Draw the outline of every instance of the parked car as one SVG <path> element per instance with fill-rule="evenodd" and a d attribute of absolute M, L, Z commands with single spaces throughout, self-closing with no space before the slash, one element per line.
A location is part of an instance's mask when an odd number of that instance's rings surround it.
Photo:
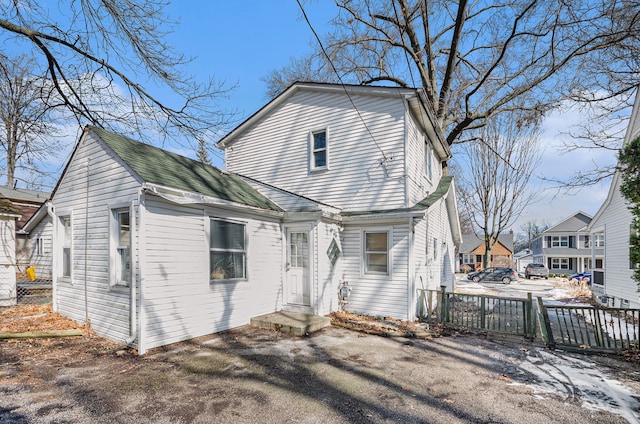
<path fill-rule="evenodd" d="M 499 267 L 492 267 L 481 270 L 483 271 L 472 272 L 467 275 L 468 279 L 474 282 L 487 281 L 498 281 L 504 284 L 509 284 L 513 281 L 517 281 L 518 277 L 516 272 L 513 268 Z"/>
<path fill-rule="evenodd" d="M 580 273 L 574 274 L 568 277 L 569 281 L 576 280 L 579 282 L 586 280 L 587 284 L 591 285 L 591 273 L 589 272 L 584 272 Z"/>
<path fill-rule="evenodd" d="M 536 277 L 548 279 L 549 275 L 549 270 L 544 264 L 540 263 L 529 263 L 525 270 L 525 278 L 530 279 L 532 277 Z"/>

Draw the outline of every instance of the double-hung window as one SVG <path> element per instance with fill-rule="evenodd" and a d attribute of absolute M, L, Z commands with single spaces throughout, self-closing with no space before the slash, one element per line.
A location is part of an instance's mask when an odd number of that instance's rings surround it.
<path fill-rule="evenodd" d="M 552 258 L 552 264 L 551 268 L 554 269 L 562 269 L 564 270 L 569 269 L 569 259 L 567 258 Z"/>
<path fill-rule="evenodd" d="M 364 251 L 364 274 L 374 274 L 389 275 L 389 231 L 363 231 Z"/>
<path fill-rule="evenodd" d="M 603 233 L 599 233 L 594 235 L 594 243 L 595 247 L 604 247 L 605 245 L 605 237 Z"/>
<path fill-rule="evenodd" d="M 215 219 L 210 219 L 210 280 L 246 279 L 246 237 L 245 224 Z"/>
<path fill-rule="evenodd" d="M 311 147 L 310 158 L 310 170 L 320 170 L 328 168 L 328 149 L 327 130 L 322 130 L 320 131 L 311 132 L 310 149 Z"/>
<path fill-rule="evenodd" d="M 62 260 L 60 274 L 61 277 L 71 277 L 72 261 L 72 234 L 71 217 L 67 215 L 68 216 L 61 216 L 59 220 L 61 227 L 60 236 L 61 234 Z"/>
<path fill-rule="evenodd" d="M 131 282 L 132 278 L 131 243 L 131 218 L 129 209 L 118 209 L 113 211 L 113 232 L 112 234 L 115 253 L 113 268 L 113 284 L 119 286 L 129 286 Z"/>

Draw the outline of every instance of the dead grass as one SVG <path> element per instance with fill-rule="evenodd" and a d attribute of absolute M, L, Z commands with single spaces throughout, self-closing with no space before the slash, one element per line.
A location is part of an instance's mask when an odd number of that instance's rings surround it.
<path fill-rule="evenodd" d="M 84 329 L 83 326 L 53 311 L 50 304 L 43 305 L 21 305 L 3 308 L 0 308 L 0 332 L 22 332 L 35 331 L 58 330 Z"/>
<path fill-rule="evenodd" d="M 433 325 L 417 322 L 399 320 L 391 317 L 375 317 L 355 314 L 343 311 L 338 311 L 330 314 L 332 325 L 338 326 L 356 331 L 388 337 L 407 337 L 430 338 L 442 335 L 442 327 L 439 325 Z"/>

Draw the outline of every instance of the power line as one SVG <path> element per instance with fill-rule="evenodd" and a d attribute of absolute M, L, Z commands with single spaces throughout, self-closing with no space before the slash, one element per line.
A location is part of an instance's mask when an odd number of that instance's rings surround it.
<path fill-rule="evenodd" d="M 317 41 L 322 51 L 338 79 L 342 87 L 350 102 L 351 103 L 372 140 L 383 157 L 383 162 L 389 161 L 389 159 L 379 145 L 365 121 L 359 110 L 348 91 L 346 86 L 323 45 L 317 33 L 313 27 L 300 0 L 296 0 L 305 20 Z"/>

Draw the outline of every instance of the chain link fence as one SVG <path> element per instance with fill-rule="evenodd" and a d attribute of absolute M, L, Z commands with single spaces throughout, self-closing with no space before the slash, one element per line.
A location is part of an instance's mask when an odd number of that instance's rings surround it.
<path fill-rule="evenodd" d="M 0 306 L 12 306 L 18 304 L 44 304 L 52 302 L 52 281 L 48 275 L 37 276 L 34 270 L 22 272 L 15 272 L 13 267 L 0 267 Z"/>

